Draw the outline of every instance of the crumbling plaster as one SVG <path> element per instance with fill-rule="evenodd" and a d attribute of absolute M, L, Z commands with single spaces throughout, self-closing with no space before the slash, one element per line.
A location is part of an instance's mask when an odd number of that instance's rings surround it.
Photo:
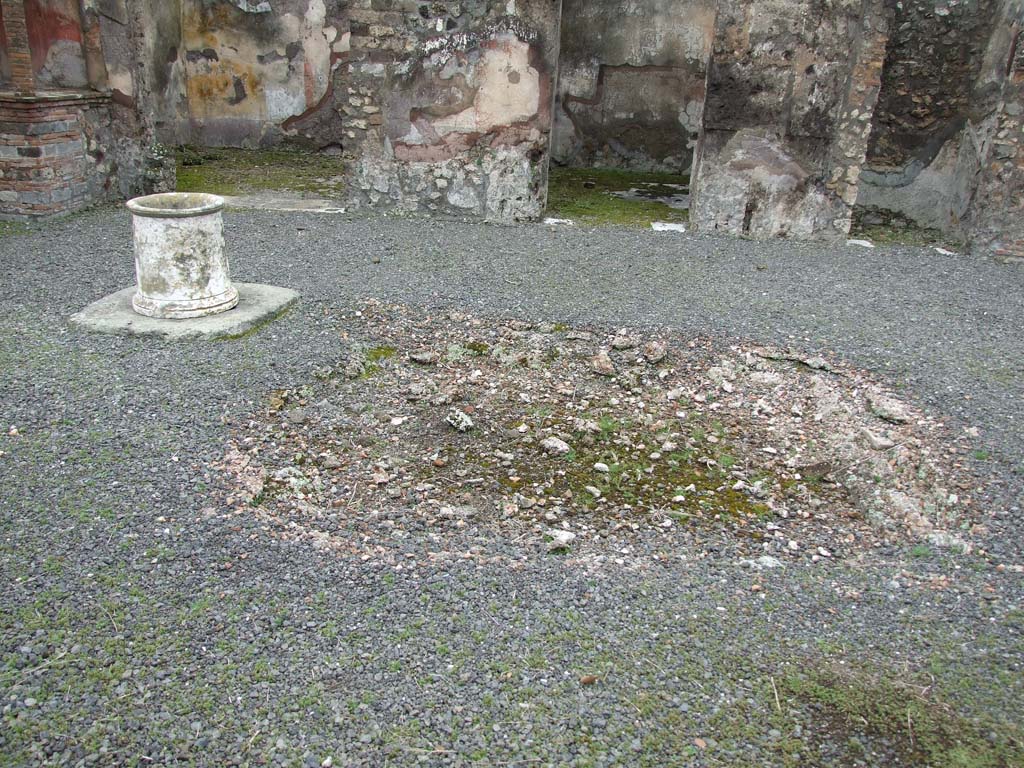
<path fill-rule="evenodd" d="M 156 8 L 156 20 L 148 36 L 147 57 L 154 86 L 152 95 L 161 138 L 169 143 L 191 143 L 213 146 L 269 146 L 288 138 L 318 149 L 340 144 L 341 125 L 337 115 L 335 98 L 339 84 L 344 79 L 349 37 L 346 3 L 335 0 L 278 0 L 256 3 L 221 0 L 173 0 Z M 141 0 L 156 6 L 155 0 Z"/>
<path fill-rule="evenodd" d="M 339 26 L 328 22 L 324 0 L 280 0 L 274 12 L 245 10 L 225 2 L 212 4 L 204 0 L 183 0 L 182 27 L 186 95 L 190 140 L 205 144 L 270 144 L 284 123 L 319 104 L 329 89 L 332 73 L 332 45 L 339 39 Z"/>
<path fill-rule="evenodd" d="M 82 29 L 78 0 L 25 0 L 25 14 L 33 66 L 37 83 L 42 87 L 55 88 L 84 88 L 89 86 L 82 43 Z"/>
<path fill-rule="evenodd" d="M 471 1 L 412 5 L 399 2 L 361 2 L 352 8 L 352 57 L 345 125 L 356 204 L 396 207 L 401 210 L 472 215 L 499 221 L 538 218 L 545 204 L 553 83 L 556 64 L 559 3 L 548 0 Z"/>

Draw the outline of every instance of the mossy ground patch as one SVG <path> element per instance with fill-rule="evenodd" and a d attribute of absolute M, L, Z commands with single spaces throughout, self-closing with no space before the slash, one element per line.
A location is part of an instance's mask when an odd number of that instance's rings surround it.
<path fill-rule="evenodd" d="M 655 192 L 671 194 L 679 187 L 689 186 L 689 176 L 655 173 L 642 173 L 612 169 L 577 169 L 552 167 L 549 178 L 547 216 L 572 220 L 580 225 L 618 225 L 648 228 L 655 221 L 681 223 L 688 221 L 688 211 L 676 209 L 656 200 L 628 200 L 617 197 L 612 193 L 628 191 L 639 184 Z"/>
<path fill-rule="evenodd" d="M 238 196 L 264 191 L 289 192 L 301 196 L 312 196 L 338 200 L 342 197 L 344 166 L 341 158 L 304 150 L 285 148 L 258 150 L 231 148 L 204 148 L 182 147 L 177 154 L 177 192 L 203 192 L 221 195 Z"/>

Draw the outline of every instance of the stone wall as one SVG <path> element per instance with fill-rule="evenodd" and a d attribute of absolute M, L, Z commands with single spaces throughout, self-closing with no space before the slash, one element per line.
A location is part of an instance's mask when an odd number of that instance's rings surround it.
<path fill-rule="evenodd" d="M 137 76 L 140 32 L 146 21 L 130 17 L 123 2 L 108 0 L 99 3 L 31 2 L 19 6 L 8 0 L 4 4 L 4 40 L 11 63 L 11 90 L 0 93 L 0 217 L 17 218 L 65 213 L 101 201 L 119 199 L 173 187 L 174 161 L 155 143 L 144 79 Z M 75 82 L 79 88 L 55 87 L 60 82 Z"/>
<path fill-rule="evenodd" d="M 973 94 L 998 15 L 997 0 L 905 0 L 894 4 L 895 22 L 887 50 L 885 69 L 858 201 L 863 207 L 898 212 L 922 225 L 961 235 L 969 184 L 978 162 L 969 158 L 973 150 L 969 136 L 964 133 L 973 110 Z"/>
<path fill-rule="evenodd" d="M 692 189 L 691 220 L 698 229 L 759 238 L 786 237 L 835 240 L 848 234 L 880 78 L 890 19 L 879 0 L 753 0 L 720 8 L 708 81 L 708 91 Z"/>
<path fill-rule="evenodd" d="M 950 126 L 963 123 L 970 107 L 971 96 L 997 16 L 997 0 L 902 0 L 894 5 L 895 15 L 892 35 L 887 46 L 885 68 L 868 151 L 868 165 L 873 168 L 902 167 L 921 156 L 923 147 L 942 141 Z"/>
<path fill-rule="evenodd" d="M 340 143 L 340 121 L 337 116 L 339 85 L 344 79 L 349 37 L 346 3 L 336 0 L 260 0 L 172 0 L 166 3 L 140 0 L 155 13 L 146 35 L 144 59 L 153 87 L 152 97 L 159 136 L 167 143 L 191 143 L 209 146 L 269 146 L 286 139 L 294 139 L 317 149 Z"/>
<path fill-rule="evenodd" d="M 586 0 L 563 0 L 561 43 L 555 117 L 554 161 L 576 167 L 622 167 L 636 170 L 682 172 L 690 168 L 700 128 L 718 3 L 714 0 L 620 0 L 598 3 Z"/>
<path fill-rule="evenodd" d="M 347 155 L 351 205 L 480 217 L 497 221 L 537 218 L 545 205 L 548 162 L 683 171 L 693 162 L 691 219 L 698 229 L 752 237 L 843 238 L 855 203 L 899 212 L 970 239 L 977 250 L 1013 259 L 1023 254 L 1020 36 L 1023 0 L 608 0 L 435 0 L 0 0 L 0 78 L 4 78 L 1 189 L 7 215 L 63 210 L 96 200 L 167 188 L 173 166 L 157 142 L 265 147 L 287 139 Z M 564 48 L 557 106 L 554 91 L 562 19 Z M 552 120 L 564 129 L 552 150 Z"/>
<path fill-rule="evenodd" d="M 276 143 L 287 134 L 301 134 L 300 126 L 307 128 L 306 136 L 319 145 L 338 143 L 338 136 L 312 118 L 321 108 L 329 112 L 334 108 L 335 76 L 347 48 L 348 23 L 343 4 L 330 0 L 329 8 L 325 0 L 277 0 L 272 5 L 266 0 L 236 0 L 232 2 L 201 0 L 182 0 L 181 43 L 177 65 L 183 68 L 187 122 L 181 138 L 202 145 L 264 146 Z M 340 131 L 340 120 L 333 121 Z"/>
<path fill-rule="evenodd" d="M 356 203 L 414 211 L 480 216 L 497 222 L 539 217 L 545 203 L 551 117 L 553 76 L 557 60 L 559 3 L 552 0 L 471 0 L 411 4 L 397 0 L 357 0 L 350 9 L 352 38 L 348 101 L 345 107 L 346 151 L 351 160 L 351 188 Z"/>
<path fill-rule="evenodd" d="M 0 219 L 39 217 L 69 212 L 100 202 L 121 199 L 173 187 L 173 168 L 168 157 L 155 148 L 142 146 L 135 137 L 125 137 L 125 123 L 117 118 L 124 110 L 104 94 L 81 92 L 48 92 L 34 96 L 0 95 Z"/>
<path fill-rule="evenodd" d="M 1013 261 L 1024 261 L 1024 36 L 1024 0 L 1003 0 L 972 99 L 972 111 L 969 137 L 979 164 L 964 226 L 973 252 Z"/>

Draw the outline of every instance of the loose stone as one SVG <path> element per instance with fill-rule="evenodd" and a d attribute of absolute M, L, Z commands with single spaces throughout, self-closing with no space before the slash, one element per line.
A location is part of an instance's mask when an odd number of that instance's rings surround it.
<path fill-rule="evenodd" d="M 560 439 L 555 437 L 549 437 L 540 442 L 542 449 L 549 453 L 557 455 L 563 455 L 568 454 L 571 450 L 570 446 L 567 443 Z"/>
<path fill-rule="evenodd" d="M 548 551 L 553 552 L 566 549 L 576 538 L 576 534 L 570 531 L 559 529 L 552 529 L 548 531 L 548 535 L 551 539 L 548 545 Z"/>
<path fill-rule="evenodd" d="M 658 363 L 665 359 L 667 352 L 667 347 L 664 343 L 656 341 L 650 341 L 645 344 L 642 350 L 642 353 L 647 362 L 653 365 Z"/>
<path fill-rule="evenodd" d="M 471 417 L 463 411 L 454 407 L 448 413 L 445 420 L 452 428 L 459 432 L 465 433 L 469 431 L 474 427 L 474 423 Z"/>
<path fill-rule="evenodd" d="M 867 428 L 862 428 L 861 432 L 862 442 L 873 450 L 887 450 L 896 446 L 894 441 L 885 436 L 876 434 Z"/>
<path fill-rule="evenodd" d="M 591 366 L 592 370 L 600 375 L 610 377 L 616 375 L 616 370 L 613 362 L 606 351 L 602 350 L 595 355 L 591 360 Z"/>
<path fill-rule="evenodd" d="M 868 404 L 871 411 L 877 416 L 883 420 L 895 423 L 906 423 L 911 419 L 904 405 L 896 399 L 880 394 L 874 393 L 868 395 Z"/>
<path fill-rule="evenodd" d="M 409 354 L 409 359 L 413 362 L 423 365 L 435 365 L 438 361 L 438 354 L 432 350 L 418 350 Z"/>

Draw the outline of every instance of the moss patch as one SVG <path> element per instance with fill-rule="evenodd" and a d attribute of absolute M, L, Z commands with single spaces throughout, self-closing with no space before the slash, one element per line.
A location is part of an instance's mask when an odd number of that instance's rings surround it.
<path fill-rule="evenodd" d="M 22 222 L 12 221 L 0 221 L 0 238 L 4 237 L 22 235 L 28 234 L 30 230 L 26 224 Z"/>
<path fill-rule="evenodd" d="M 996 768 L 1024 765 L 1024 746 L 1019 728 L 962 717 L 950 706 L 931 695 L 931 680 L 916 687 L 868 674 L 836 669 L 823 669 L 784 678 L 780 687 L 790 696 L 815 709 L 838 733 L 874 735 L 886 738 L 901 755 L 900 764 L 938 766 L 946 768 Z"/>
<path fill-rule="evenodd" d="M 898 213 L 858 207 L 854 209 L 854 218 L 850 238 L 865 239 L 878 244 L 904 245 L 925 247 L 930 246 L 941 246 L 951 250 L 956 250 L 964 247 L 962 243 L 938 230 L 921 226 L 910 219 Z"/>
<path fill-rule="evenodd" d="M 613 192 L 626 191 L 638 185 L 689 185 L 689 176 L 654 173 L 640 173 L 609 169 L 580 169 L 552 168 L 549 179 L 547 216 L 570 219 L 577 223 L 587 225 L 615 225 L 647 227 L 654 221 L 685 223 L 689 219 L 687 211 L 674 209 L 659 201 L 627 200 L 613 196 Z M 676 190 L 672 187 L 653 186 L 652 191 Z"/>
<path fill-rule="evenodd" d="M 576 432 L 571 442 L 576 448 L 563 457 L 551 456 L 539 450 L 519 464 L 515 480 L 496 472 L 495 479 L 511 490 L 530 494 L 539 492 L 540 497 L 576 499 L 583 507 L 595 509 L 599 499 L 611 509 L 626 505 L 642 510 L 659 509 L 680 522 L 720 520 L 732 522 L 745 519 L 758 519 L 768 514 L 768 507 L 733 487 L 726 469 L 736 461 L 727 451 L 728 443 L 722 442 L 660 453 L 636 448 L 652 436 L 641 427 L 606 416 L 599 418 L 600 433 Z M 559 414 L 543 416 L 545 423 L 557 423 Z M 484 462 L 480 473 L 486 475 L 495 468 Z M 694 426 L 692 435 L 705 434 L 705 427 Z M 597 497 L 591 489 L 596 489 L 601 495 Z"/>
<path fill-rule="evenodd" d="M 369 348 L 365 355 L 366 362 L 375 363 L 384 360 L 392 358 L 398 353 L 396 347 L 385 345 L 380 345 Z"/>
<path fill-rule="evenodd" d="M 266 150 L 252 150 L 232 148 L 204 148 L 182 147 L 177 154 L 177 190 L 181 192 L 202 192 L 232 196 L 264 191 L 288 192 L 337 199 L 342 196 L 344 165 L 340 158 L 318 153 L 285 148 Z"/>

